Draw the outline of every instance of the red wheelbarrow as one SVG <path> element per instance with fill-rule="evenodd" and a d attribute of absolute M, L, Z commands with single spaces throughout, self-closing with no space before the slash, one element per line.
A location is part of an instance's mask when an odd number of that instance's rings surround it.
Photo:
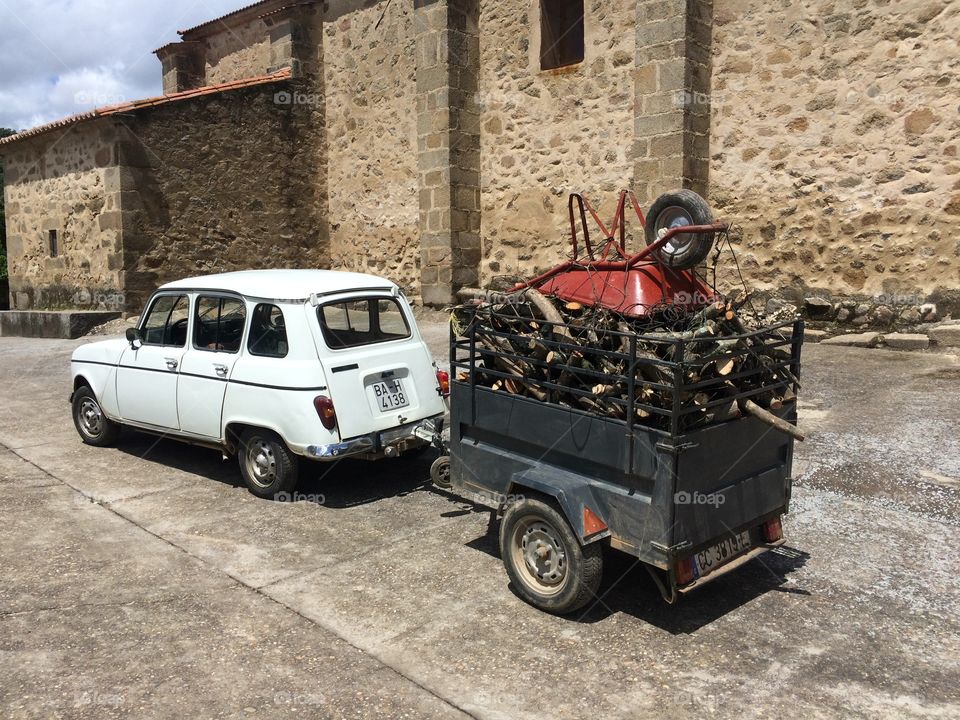
<path fill-rule="evenodd" d="M 659 196 L 645 218 L 634 192 L 625 190 L 620 193 L 616 213 L 609 226 L 605 225 L 587 199 L 580 193 L 570 194 L 569 207 L 573 254 L 571 259 L 532 279 L 514 286 L 514 292 L 532 286 L 542 293 L 590 307 L 600 306 L 630 316 L 643 317 L 667 306 L 676 306 L 692 311 L 719 299 L 717 293 L 698 276 L 694 269 L 705 261 L 718 234 L 729 230 L 726 224 L 714 222 L 709 208 L 702 197 L 687 189 Z M 647 246 L 629 256 L 626 250 L 626 218 L 628 200 L 643 227 Z M 599 227 L 605 240 L 596 252 L 591 242 L 587 219 L 588 212 Z M 577 225 L 578 215 L 583 237 L 583 249 L 579 246 Z"/>

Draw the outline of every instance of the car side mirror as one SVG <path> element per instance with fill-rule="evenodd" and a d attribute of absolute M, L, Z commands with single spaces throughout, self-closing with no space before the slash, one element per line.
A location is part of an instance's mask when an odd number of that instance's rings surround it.
<path fill-rule="evenodd" d="M 142 343 L 142 337 L 140 329 L 135 327 L 131 327 L 126 330 L 126 339 L 129 343 L 132 349 L 138 349 Z"/>

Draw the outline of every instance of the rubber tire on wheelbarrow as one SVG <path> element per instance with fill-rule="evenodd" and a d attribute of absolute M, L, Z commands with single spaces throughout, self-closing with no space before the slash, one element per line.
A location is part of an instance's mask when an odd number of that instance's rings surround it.
<path fill-rule="evenodd" d="M 654 201 L 646 217 L 645 233 L 647 245 L 651 245 L 658 240 L 660 228 L 668 228 L 678 225 L 706 225 L 714 222 L 711 210 L 703 198 L 691 190 L 685 189 L 679 191 L 663 194 Z M 714 233 L 680 234 L 675 237 L 656 253 L 658 258 L 664 265 L 676 269 L 688 269 L 703 263 L 711 251 L 714 241 Z"/>

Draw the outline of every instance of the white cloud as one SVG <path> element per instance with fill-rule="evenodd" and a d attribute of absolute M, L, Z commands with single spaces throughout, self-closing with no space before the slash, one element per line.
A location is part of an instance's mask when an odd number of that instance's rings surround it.
<path fill-rule="evenodd" d="M 0 0 L 0 126 L 21 130 L 100 106 L 158 95 L 161 91 L 161 68 L 152 50 L 178 39 L 176 30 L 195 25 L 247 4 L 250 0 L 133 0 L 126 2 L 103 0 Z"/>

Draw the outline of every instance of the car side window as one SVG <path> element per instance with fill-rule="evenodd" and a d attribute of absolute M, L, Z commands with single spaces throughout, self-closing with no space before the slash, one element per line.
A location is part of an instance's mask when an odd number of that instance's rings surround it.
<path fill-rule="evenodd" d="M 199 296 L 196 302 L 196 313 L 194 327 L 194 348 L 201 350 L 235 353 L 239 351 L 245 324 L 246 310 L 244 302 L 236 298 L 217 296 Z"/>
<path fill-rule="evenodd" d="M 250 334 L 248 340 L 248 350 L 250 354 L 259 356 L 281 358 L 286 356 L 288 352 L 288 342 L 283 312 L 279 306 L 267 303 L 261 303 L 255 307 L 252 314 Z"/>
<path fill-rule="evenodd" d="M 148 345 L 182 347 L 186 344 L 188 323 L 189 301 L 187 295 L 161 295 L 153 303 L 146 315 L 141 331 L 143 345 Z"/>

